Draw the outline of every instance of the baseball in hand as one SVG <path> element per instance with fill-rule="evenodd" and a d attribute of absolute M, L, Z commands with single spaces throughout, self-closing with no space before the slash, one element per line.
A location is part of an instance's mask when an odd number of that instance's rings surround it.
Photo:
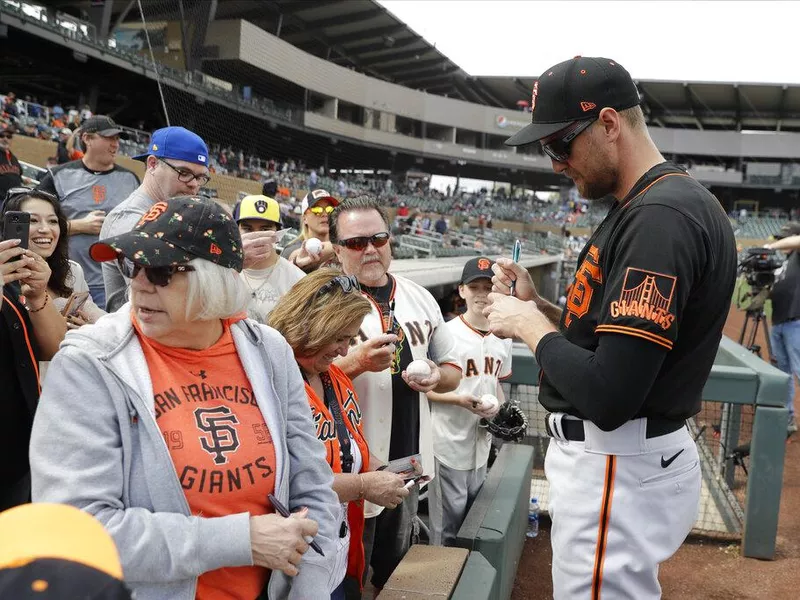
<path fill-rule="evenodd" d="M 431 369 L 427 362 L 423 360 L 414 360 L 407 366 L 406 371 L 407 375 L 418 380 L 429 378 L 431 374 Z"/>
<path fill-rule="evenodd" d="M 322 252 L 323 244 L 319 239 L 315 238 L 309 238 L 305 244 L 305 248 L 308 253 L 312 255 L 318 255 Z"/>
<path fill-rule="evenodd" d="M 480 397 L 480 405 L 479 407 L 482 412 L 492 413 L 496 412 L 499 408 L 499 401 L 494 395 L 486 394 Z"/>

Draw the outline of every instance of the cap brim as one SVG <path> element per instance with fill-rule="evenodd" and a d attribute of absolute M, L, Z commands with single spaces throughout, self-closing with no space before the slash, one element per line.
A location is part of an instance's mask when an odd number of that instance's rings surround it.
<path fill-rule="evenodd" d="M 570 125 L 573 121 L 555 123 L 532 123 L 527 126 L 506 140 L 504 144 L 508 146 L 518 146 L 525 145 L 536 142 L 549 136 Z"/>
<path fill-rule="evenodd" d="M 340 202 L 337 198 L 329 195 L 314 199 L 313 203 L 308 203 L 308 208 L 315 206 L 320 202 L 326 200 L 330 202 L 335 206 L 339 206 Z"/>
<path fill-rule="evenodd" d="M 92 244 L 89 250 L 90 257 L 96 262 L 104 262 L 116 260 L 120 254 L 139 264 L 156 267 L 187 263 L 195 257 L 170 243 L 140 231 L 132 231 L 127 233 L 112 237 Z"/>
<path fill-rule="evenodd" d="M 489 279 L 491 282 L 492 274 L 486 275 L 478 273 L 469 276 L 461 280 L 460 283 L 461 285 L 465 285 L 479 279 Z"/>

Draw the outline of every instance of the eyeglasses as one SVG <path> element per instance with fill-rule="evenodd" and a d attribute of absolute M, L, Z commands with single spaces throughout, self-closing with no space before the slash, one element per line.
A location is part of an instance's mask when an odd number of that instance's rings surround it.
<path fill-rule="evenodd" d="M 335 207 L 330 205 L 324 207 L 318 206 L 314 206 L 307 209 L 314 214 L 320 216 L 323 212 L 326 214 L 331 214 Z"/>
<path fill-rule="evenodd" d="M 210 181 L 210 177 L 205 174 L 194 174 L 191 170 L 178 168 L 163 159 L 159 157 L 158 160 L 169 167 L 178 174 L 178 179 L 180 182 L 187 183 L 197 180 L 200 186 L 204 186 Z"/>
<path fill-rule="evenodd" d="M 44 198 L 56 203 L 60 202 L 57 196 L 48 192 L 41 190 L 32 188 L 20 187 L 12 187 L 6 192 L 5 201 L 9 202 L 16 197 L 21 196 L 26 196 L 34 198 Z"/>
<path fill-rule="evenodd" d="M 361 236 L 340 240 L 336 243 L 351 250 L 360 251 L 365 250 L 370 243 L 376 248 L 379 248 L 387 244 L 390 238 L 390 234 L 387 232 L 382 232 L 369 236 Z"/>
<path fill-rule="evenodd" d="M 178 265 L 155 267 L 144 266 L 134 262 L 126 257 L 120 255 L 117 260 L 121 272 L 127 279 L 134 279 L 143 268 L 147 279 L 151 284 L 161 287 L 166 287 L 170 284 L 172 276 L 176 273 L 182 273 L 194 271 L 194 267 L 187 265 Z"/>
<path fill-rule="evenodd" d="M 5 138 L 10 140 L 13 139 L 13 134 L 7 133 L 2 133 L 4 134 L 0 134 L 0 137 Z"/>
<path fill-rule="evenodd" d="M 332 292 L 337 286 L 341 288 L 344 293 L 349 293 L 354 291 L 359 292 L 361 288 L 359 282 L 355 276 L 338 275 L 320 287 L 309 303 L 309 307 L 318 298 L 324 294 Z"/>
<path fill-rule="evenodd" d="M 558 132 L 552 136 L 540 142 L 543 150 L 552 160 L 559 162 L 565 162 L 570 156 L 571 145 L 576 137 L 594 123 L 596 119 L 586 121 L 579 121 Z"/>

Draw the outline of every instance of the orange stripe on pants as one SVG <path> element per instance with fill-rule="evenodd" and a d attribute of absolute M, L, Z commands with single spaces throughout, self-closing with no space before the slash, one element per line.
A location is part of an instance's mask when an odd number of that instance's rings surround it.
<path fill-rule="evenodd" d="M 600 600 L 600 595 L 602 584 L 603 565 L 605 556 L 608 534 L 614 483 L 616 463 L 616 458 L 613 454 L 607 457 L 605 481 L 601 507 L 592 583 L 592 600 Z"/>

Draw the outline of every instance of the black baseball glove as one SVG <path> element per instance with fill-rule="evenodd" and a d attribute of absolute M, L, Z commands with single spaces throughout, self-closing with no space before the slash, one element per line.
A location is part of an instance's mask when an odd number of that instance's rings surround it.
<path fill-rule="evenodd" d="M 504 440 L 513 442 L 520 441 L 524 438 L 528 426 L 527 418 L 516 402 L 505 402 L 500 408 L 498 412 L 491 420 L 481 419 L 480 425 L 488 429 L 491 434 Z"/>

